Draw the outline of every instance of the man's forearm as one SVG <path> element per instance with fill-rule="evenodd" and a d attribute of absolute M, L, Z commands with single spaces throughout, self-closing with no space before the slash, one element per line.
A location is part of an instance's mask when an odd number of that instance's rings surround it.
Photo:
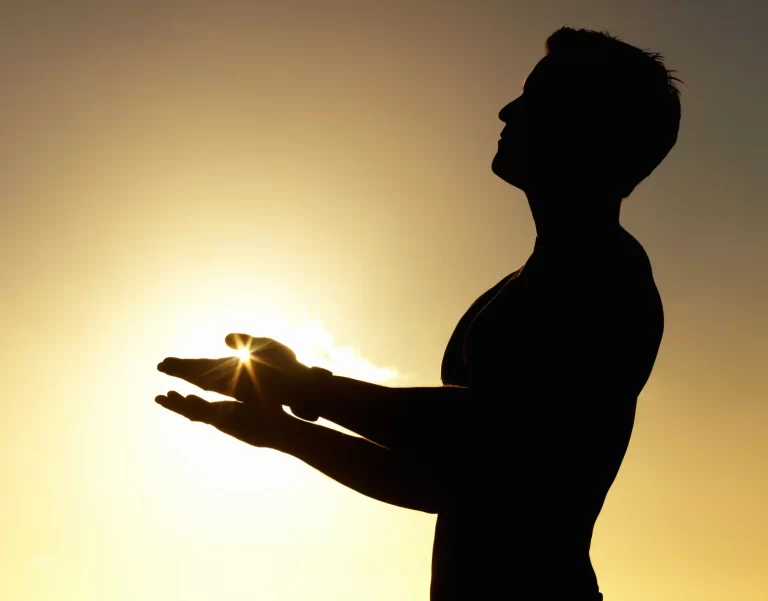
<path fill-rule="evenodd" d="M 470 392 L 468 388 L 450 386 L 402 388 L 388 387 L 339 376 L 334 376 L 323 380 L 317 391 L 309 390 L 301 408 L 320 415 L 328 420 L 391 449 L 404 448 L 412 449 L 416 445 L 423 444 L 428 445 L 444 434 L 457 415 L 470 409 Z"/>
<path fill-rule="evenodd" d="M 398 506 L 430 513 L 436 513 L 439 494 L 437 488 L 434 467 L 417 457 L 412 457 L 378 446 L 367 440 L 347 435 L 331 429 L 287 417 L 270 439 L 270 447 L 294 456 L 342 484 L 374 499 Z"/>

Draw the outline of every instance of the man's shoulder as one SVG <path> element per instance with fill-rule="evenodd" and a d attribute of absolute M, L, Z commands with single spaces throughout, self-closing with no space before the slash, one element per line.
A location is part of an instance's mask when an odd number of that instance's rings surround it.
<path fill-rule="evenodd" d="M 609 296 L 633 291 L 656 289 L 650 259 L 644 248 L 637 239 L 623 229 L 622 234 L 606 244 L 592 244 L 581 247 L 576 246 L 566 252 L 562 252 L 546 257 L 530 266 L 526 265 L 522 272 L 523 280 L 529 283 L 531 291 L 550 296 L 557 294 L 563 299 L 574 297 L 583 299 Z"/>
<path fill-rule="evenodd" d="M 627 232 L 621 248 L 621 252 L 617 259 L 617 288 L 628 297 L 627 301 L 635 300 L 645 306 L 650 305 L 650 310 L 661 310 L 660 297 L 656 284 L 650 259 L 645 249 L 637 239 Z"/>
<path fill-rule="evenodd" d="M 572 276 L 582 278 L 585 287 L 593 286 L 596 293 L 614 293 L 622 295 L 638 295 L 646 300 L 654 295 L 657 291 L 650 259 L 648 254 L 640 242 L 626 230 L 622 230 L 622 234 L 616 242 L 608 247 L 602 252 L 594 253 L 583 269 Z"/>
<path fill-rule="evenodd" d="M 626 231 L 617 249 L 597 268 L 593 278 L 600 282 L 591 300 L 595 304 L 595 308 L 608 318 L 604 321 L 609 330 L 615 328 L 614 335 L 627 336 L 627 340 L 646 339 L 659 342 L 664 326 L 663 304 L 655 280 L 649 255 L 639 241 Z"/>
<path fill-rule="evenodd" d="M 540 273 L 533 274 L 532 284 L 528 289 L 531 295 L 531 309 L 545 313 L 555 327 L 562 327 L 559 321 L 570 322 L 570 328 L 589 328 L 593 333 L 597 329 L 628 332 L 642 328 L 648 333 L 663 328 L 663 310 L 648 254 L 635 237 L 623 230 L 621 236 L 610 244 L 572 257 L 566 257 L 550 270 L 542 269 Z"/>

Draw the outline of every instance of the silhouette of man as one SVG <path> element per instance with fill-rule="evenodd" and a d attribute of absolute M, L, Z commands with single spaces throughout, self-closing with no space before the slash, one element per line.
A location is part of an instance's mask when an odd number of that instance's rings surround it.
<path fill-rule="evenodd" d="M 663 333 L 663 306 L 643 247 L 618 223 L 622 200 L 659 165 L 676 142 L 680 119 L 679 93 L 660 55 L 638 49 L 602 32 L 561 28 L 546 40 L 546 54 L 526 79 L 522 94 L 499 112 L 505 126 L 492 165 L 493 173 L 526 194 L 537 232 L 534 250 L 524 265 L 501 280 L 471 305 L 451 335 L 442 361 L 442 388 L 390 388 L 341 377 L 297 363 L 291 350 L 272 340 L 231 333 L 226 340 L 231 347 L 249 346 L 252 360 L 166 358 L 158 369 L 238 400 L 209 403 L 194 394 L 184 397 L 173 391 L 155 398 L 161 405 L 253 444 L 288 452 L 351 488 L 388 503 L 437 514 L 431 589 L 432 601 L 499 598 L 596 601 L 602 599 L 589 555 L 593 527 L 625 454 L 633 426 L 637 398 L 651 373 Z M 289 404 L 296 415 L 313 420 L 319 415 L 362 435 L 359 439 L 289 416 L 280 406 Z"/>

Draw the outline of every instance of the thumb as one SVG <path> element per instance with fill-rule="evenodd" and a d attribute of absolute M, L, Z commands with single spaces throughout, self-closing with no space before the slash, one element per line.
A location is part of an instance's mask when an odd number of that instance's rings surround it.
<path fill-rule="evenodd" d="M 241 333 L 230 333 L 225 338 L 225 343 L 231 348 L 235 350 L 239 350 L 247 347 L 252 353 L 263 349 L 276 341 L 269 338 L 261 338 Z"/>
<path fill-rule="evenodd" d="M 243 348 L 250 348 L 250 341 L 254 338 L 251 336 L 246 334 L 236 333 L 229 333 L 225 338 L 225 342 L 227 346 L 235 350 L 239 350 Z"/>
<path fill-rule="evenodd" d="M 231 348 L 235 350 L 246 348 L 252 353 L 257 352 L 265 353 L 276 358 L 283 356 L 293 361 L 296 359 L 294 351 L 285 345 L 273 339 L 264 337 L 255 337 L 247 334 L 239 333 L 230 333 L 225 338 L 225 343 Z"/>

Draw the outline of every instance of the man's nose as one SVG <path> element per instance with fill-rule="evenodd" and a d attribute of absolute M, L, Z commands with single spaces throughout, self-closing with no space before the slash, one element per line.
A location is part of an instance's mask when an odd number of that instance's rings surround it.
<path fill-rule="evenodd" d="M 515 115 L 519 113 L 522 107 L 522 96 L 521 96 L 509 103 L 501 109 L 498 115 L 499 118 L 502 122 L 507 123 L 514 118 Z"/>

